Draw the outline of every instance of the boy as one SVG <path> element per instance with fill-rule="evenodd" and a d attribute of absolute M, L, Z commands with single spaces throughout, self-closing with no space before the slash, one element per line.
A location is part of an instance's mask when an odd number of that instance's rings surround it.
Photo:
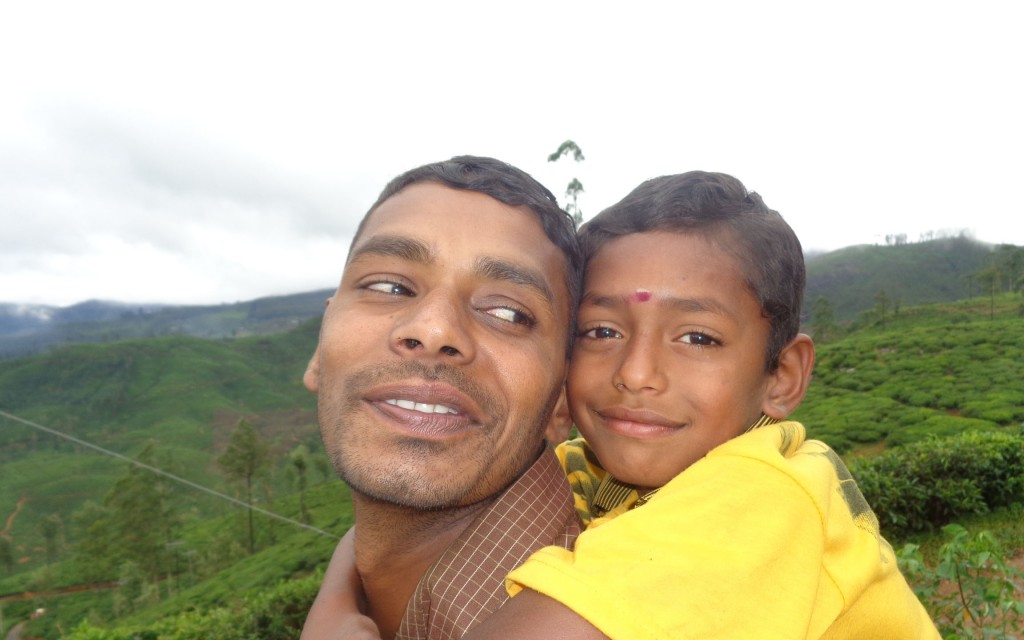
<path fill-rule="evenodd" d="M 569 407 L 583 439 L 560 445 L 559 453 L 587 528 L 571 551 L 545 547 L 508 576 L 512 600 L 468 634 L 466 638 L 939 638 L 938 633 L 897 568 L 892 549 L 879 535 L 877 521 L 839 458 L 821 442 L 806 441 L 802 425 L 781 421 L 799 405 L 806 391 L 814 361 L 813 342 L 798 330 L 805 275 L 801 246 L 788 225 L 736 179 L 722 174 L 694 172 L 649 180 L 580 230 L 587 271 L 567 385 Z"/>
<path fill-rule="evenodd" d="M 581 228 L 586 274 L 567 389 L 571 414 L 585 441 L 563 444 L 559 452 L 589 526 L 571 551 L 546 547 L 509 575 L 508 588 L 515 597 L 466 637 L 550 637 L 552 630 L 574 629 L 558 637 L 679 638 L 938 638 L 938 633 L 897 568 L 892 548 L 880 537 L 876 519 L 837 455 L 821 442 L 806 440 L 802 425 L 781 421 L 802 402 L 813 368 L 814 350 L 810 337 L 798 333 L 805 275 L 801 246 L 787 223 L 737 180 L 723 174 L 692 172 L 650 180 Z"/>

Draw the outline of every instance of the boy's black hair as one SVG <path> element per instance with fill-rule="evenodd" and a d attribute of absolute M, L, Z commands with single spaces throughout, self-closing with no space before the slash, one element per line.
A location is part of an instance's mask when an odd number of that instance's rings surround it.
<path fill-rule="evenodd" d="M 734 258 L 740 265 L 748 287 L 759 302 L 763 316 L 769 319 L 771 325 L 766 356 L 766 370 L 771 373 L 778 368 L 781 351 L 799 332 L 802 302 L 806 277 L 802 247 L 794 232 L 777 212 L 768 208 L 757 193 L 748 191 L 738 179 L 722 173 L 694 171 L 656 178 L 644 182 L 619 202 L 606 209 L 581 227 L 580 241 L 586 263 L 608 242 L 624 235 L 646 232 L 666 231 L 697 235 L 715 244 Z"/>
<path fill-rule="evenodd" d="M 432 182 L 456 189 L 480 192 L 510 206 L 525 206 L 534 213 L 548 238 L 563 254 L 565 261 L 564 281 L 569 295 L 569 311 L 570 327 L 574 327 L 582 282 L 583 260 L 572 216 L 561 209 L 552 193 L 527 173 L 507 163 L 489 157 L 459 156 L 448 160 L 427 164 L 408 171 L 391 180 L 360 222 L 350 247 L 354 247 L 372 213 L 385 201 L 410 185 L 422 182 Z M 569 330 L 568 354 L 575 331 Z"/>

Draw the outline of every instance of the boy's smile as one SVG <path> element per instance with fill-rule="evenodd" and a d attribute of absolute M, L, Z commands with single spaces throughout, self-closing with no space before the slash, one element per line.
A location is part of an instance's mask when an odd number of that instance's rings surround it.
<path fill-rule="evenodd" d="M 658 488 L 717 446 L 741 433 L 761 416 L 771 376 L 766 370 L 766 350 L 770 325 L 745 280 L 738 261 L 703 235 L 661 231 L 626 235 L 607 242 L 588 264 L 578 323 L 579 330 L 568 379 L 569 402 L 576 424 L 606 469 L 616 478 L 644 489 Z"/>

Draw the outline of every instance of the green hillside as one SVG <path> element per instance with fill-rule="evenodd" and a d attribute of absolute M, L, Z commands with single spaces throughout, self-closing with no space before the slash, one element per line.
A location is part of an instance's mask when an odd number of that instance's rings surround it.
<path fill-rule="evenodd" d="M 818 344 L 813 380 L 806 399 L 793 417 L 805 422 L 810 432 L 843 453 L 918 440 L 925 437 L 1024 424 L 1024 319 L 1020 312 L 1023 301 L 1020 294 L 1001 294 L 992 301 L 982 298 L 901 310 L 898 314 L 831 344 Z"/>
<path fill-rule="evenodd" d="M 254 611 L 290 610 L 292 625 L 301 619 L 335 539 L 264 517 L 257 517 L 256 554 L 247 554 L 243 511 L 187 488 L 162 486 L 174 511 L 173 570 L 154 583 L 139 578 L 139 569 L 122 564 L 102 572 L 82 557 L 83 542 L 90 541 L 78 524 L 86 500 L 98 505 L 127 474 L 128 464 L 0 416 L 0 527 L 14 554 L 0 581 L 0 609 L 7 620 L 24 619 L 36 606 L 46 606 L 49 614 L 32 623 L 32 633 L 58 639 L 86 617 L 100 627 L 115 617 L 123 624 L 156 628 L 166 616 L 173 615 L 172 625 L 239 624 L 237 616 L 268 616 Z M 301 495 L 314 526 L 338 536 L 352 523 L 343 486 L 334 479 L 319 445 L 314 398 L 301 387 L 301 375 L 316 342 L 317 321 L 278 335 L 222 340 L 175 337 L 68 346 L 40 356 L 0 361 L 0 409 L 133 458 L 152 445 L 156 464 L 176 474 L 231 495 L 240 495 L 215 463 L 240 418 L 246 418 L 272 447 L 274 463 L 258 505 L 299 521 L 303 512 L 289 455 L 301 444 L 312 450 L 309 489 Z M 869 458 L 902 444 L 955 433 L 989 431 L 1009 432 L 1024 424 L 1024 300 L 1019 293 L 892 310 L 832 342 L 819 344 L 815 374 L 806 402 L 793 416 L 806 424 L 811 435 L 827 441 L 848 458 Z M 47 592 L 103 580 L 122 580 L 120 588 L 6 601 L 26 591 Z M 59 529 L 54 550 L 42 543 L 47 525 Z M 288 602 L 275 608 L 267 599 Z"/>
<path fill-rule="evenodd" d="M 172 337 L 103 344 L 71 345 L 37 357 L 0 361 L 0 410 L 131 458 L 151 444 L 161 465 L 178 475 L 224 492 L 229 488 L 215 462 L 237 422 L 244 417 L 271 443 L 277 472 L 271 476 L 270 491 L 293 491 L 284 473 L 288 452 L 302 443 L 315 452 L 320 452 L 314 397 L 301 385 L 301 376 L 315 345 L 319 322 L 312 321 L 295 330 L 273 336 L 227 340 Z M 100 501 L 124 470 L 123 462 L 26 425 L 0 417 L 0 517 L 17 512 L 5 532 L 20 559 L 13 572 L 33 571 L 46 560 L 31 541 L 39 538 L 41 522 L 56 513 L 70 529 L 69 516 L 87 500 Z M 203 514 L 215 509 L 207 499 L 196 495 L 192 508 Z M 322 476 L 327 465 L 321 453 L 315 467 Z"/>
<path fill-rule="evenodd" d="M 883 290 L 891 301 L 903 307 L 959 300 L 979 293 L 979 285 L 972 277 L 987 266 L 993 255 L 993 247 L 964 237 L 958 237 L 889 246 L 857 245 L 807 259 L 806 311 L 810 312 L 813 302 L 822 296 L 830 301 L 837 320 L 846 321 L 855 319 L 858 314 L 875 306 L 878 293 Z"/>

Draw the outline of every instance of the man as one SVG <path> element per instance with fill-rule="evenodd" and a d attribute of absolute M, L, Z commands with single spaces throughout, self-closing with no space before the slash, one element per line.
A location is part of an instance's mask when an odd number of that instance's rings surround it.
<path fill-rule="evenodd" d="M 522 171 L 490 158 L 460 157 L 414 169 L 390 182 L 361 222 L 351 246 L 340 285 L 325 312 L 319 343 L 304 381 L 317 394 L 322 438 L 336 470 L 352 491 L 356 525 L 353 544 L 368 613 L 384 638 L 457 638 L 505 601 L 504 576 L 536 549 L 553 543 L 568 547 L 579 531 L 570 491 L 555 457 L 544 443 L 545 429 L 565 426 L 563 385 L 582 267 L 572 220 L 559 208 L 550 192 Z M 323 588 L 303 634 L 313 637 L 317 606 L 326 606 Z"/>

